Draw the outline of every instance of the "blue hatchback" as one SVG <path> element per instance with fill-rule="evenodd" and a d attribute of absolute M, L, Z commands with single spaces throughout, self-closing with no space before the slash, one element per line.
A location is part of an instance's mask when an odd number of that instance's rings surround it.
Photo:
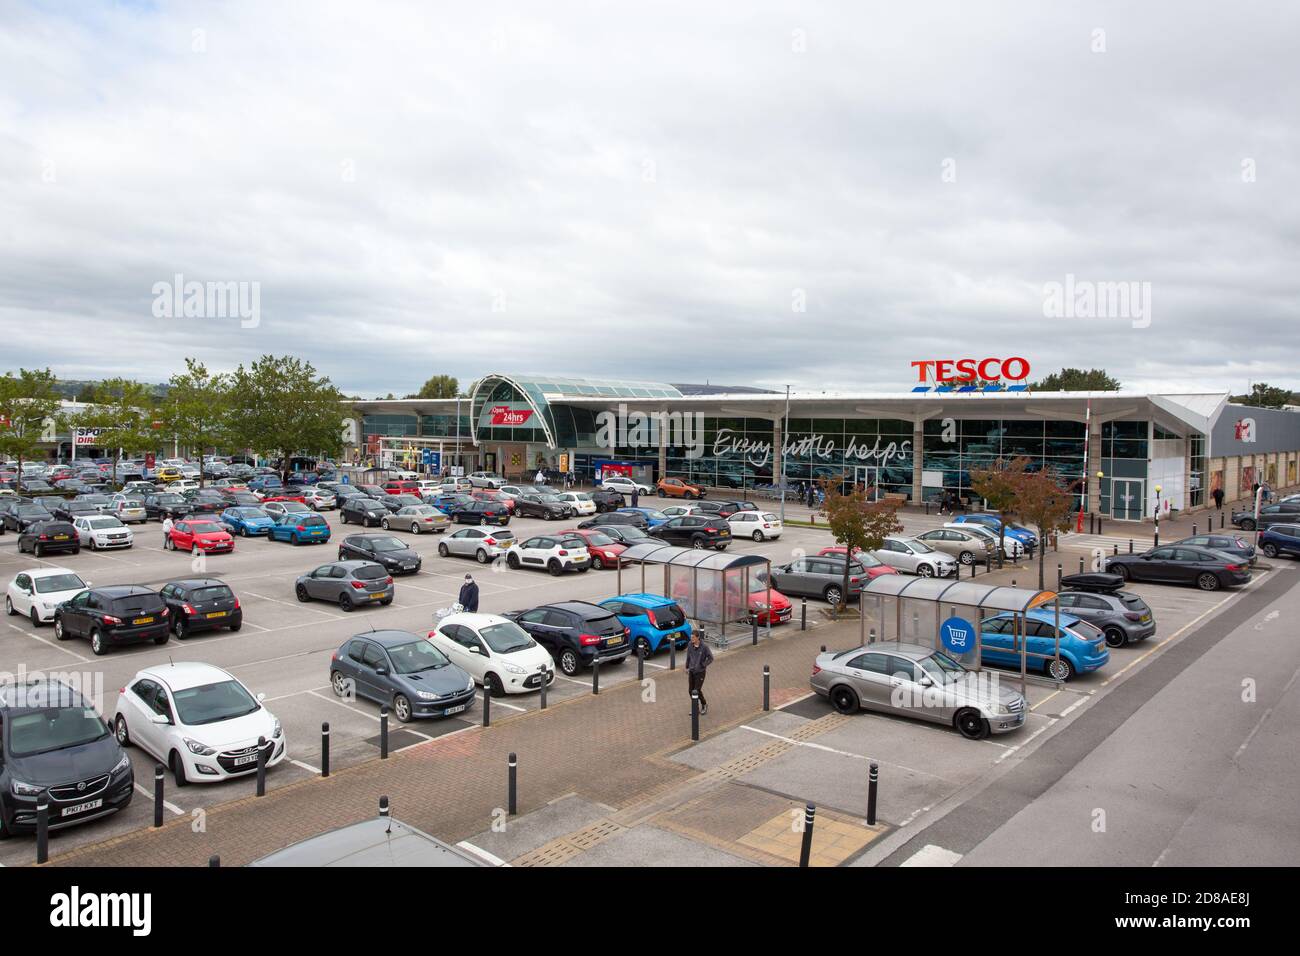
<path fill-rule="evenodd" d="M 1056 615 L 1054 611 L 1031 610 L 1024 615 L 1024 631 L 1027 652 L 1044 656 L 1026 658 L 1027 670 L 1042 671 L 1054 679 L 1064 681 L 1077 674 L 1096 670 L 1108 662 L 1109 654 L 1103 633 L 1093 625 L 1073 615 L 1061 613 L 1060 662 L 1055 661 L 1055 627 Z M 985 619 L 981 633 L 981 659 L 984 664 L 1020 668 L 1021 656 L 1014 633 L 1014 614 L 1004 613 Z"/>
<path fill-rule="evenodd" d="M 659 526 L 669 520 L 669 516 L 656 509 L 647 507 L 623 507 L 616 510 L 623 513 L 638 513 L 642 515 L 647 519 L 649 527 L 652 528 Z"/>
<path fill-rule="evenodd" d="M 998 516 L 984 513 L 962 514 L 954 518 L 954 523 L 967 523 L 978 524 L 987 528 L 997 534 L 1001 533 L 1002 522 Z M 1038 539 L 1036 534 L 1024 526 L 1013 523 L 1008 523 L 1005 533 L 1007 537 L 1017 540 L 1028 550 L 1037 547 Z"/>
<path fill-rule="evenodd" d="M 279 516 L 269 530 L 270 540 L 287 541 L 297 545 L 306 543 L 319 544 L 328 542 L 330 538 L 330 529 L 325 519 L 319 515 L 301 512 L 289 512 Z"/>
<path fill-rule="evenodd" d="M 256 536 L 267 535 L 274 524 L 274 520 L 261 509 L 249 506 L 228 508 L 221 513 L 220 518 L 223 524 L 233 533 L 242 536 Z"/>
<path fill-rule="evenodd" d="M 671 635 L 678 648 L 684 648 L 689 641 L 692 632 L 682 608 L 670 598 L 648 593 L 627 593 L 597 602 L 603 607 L 615 613 L 623 625 L 628 628 L 634 648 L 641 648 L 647 657 L 659 650 L 661 646 L 666 646 Z"/>
<path fill-rule="evenodd" d="M 1275 524 L 1265 529 L 1259 534 L 1258 543 L 1259 550 L 1266 556 L 1274 559 L 1280 555 L 1296 557 L 1300 557 L 1300 524 Z"/>

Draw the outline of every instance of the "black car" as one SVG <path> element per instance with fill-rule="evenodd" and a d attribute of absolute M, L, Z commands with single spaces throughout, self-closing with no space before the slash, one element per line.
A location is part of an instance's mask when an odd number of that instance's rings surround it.
<path fill-rule="evenodd" d="M 74 502 L 92 505 L 97 508 L 100 512 L 105 513 L 111 510 L 112 502 L 108 495 L 93 491 L 76 495 Z"/>
<path fill-rule="evenodd" d="M 420 506 L 426 503 L 419 495 L 411 493 L 400 493 L 387 496 L 392 502 L 396 504 L 396 511 L 404 507 L 415 506 Z"/>
<path fill-rule="evenodd" d="M 742 511 L 755 511 L 762 510 L 757 503 L 750 501 L 738 500 L 719 501 L 716 508 L 711 507 L 712 502 L 699 502 L 700 510 L 713 511 L 724 518 L 728 518 L 732 515 Z"/>
<path fill-rule="evenodd" d="M 371 495 L 371 499 L 379 503 L 385 510 L 387 514 L 394 514 L 408 504 L 414 503 L 419 504 L 424 502 L 417 499 L 404 501 L 399 500 L 399 496 L 387 493 L 382 491 L 377 494 Z M 414 498 L 414 496 L 405 496 L 408 498 Z"/>
<path fill-rule="evenodd" d="M 378 501 L 369 497 L 354 496 L 346 500 L 339 509 L 340 520 L 342 524 L 356 523 L 365 527 L 378 526 L 384 517 L 392 513 Z"/>
<path fill-rule="evenodd" d="M 52 515 L 61 520 L 70 522 L 79 517 L 87 517 L 97 515 L 101 513 L 97 505 L 78 500 L 64 501 L 54 506 L 49 509 Z"/>
<path fill-rule="evenodd" d="M 630 546 L 653 540 L 647 532 L 632 525 L 620 525 L 596 524 L 591 530 L 599 531 L 614 539 L 618 543 Z"/>
<path fill-rule="evenodd" d="M 169 582 L 162 587 L 159 593 L 168 610 L 172 628 L 177 638 L 183 639 L 196 632 L 220 629 L 227 629 L 235 633 L 242 628 L 242 609 L 239 601 L 229 586 L 219 579 L 196 578 Z"/>
<path fill-rule="evenodd" d="M 339 484 L 335 486 L 330 486 L 327 490 L 334 494 L 337 503 L 340 507 L 348 501 L 355 498 L 368 498 L 369 495 L 352 485 Z"/>
<path fill-rule="evenodd" d="M 14 505 L 4 513 L 4 524 L 7 529 L 20 532 L 24 531 L 32 525 L 40 522 L 53 520 L 53 514 L 42 505 L 33 503 Z"/>
<path fill-rule="evenodd" d="M 331 656 L 330 681 L 336 695 L 343 697 L 363 697 L 392 707 L 399 720 L 405 722 L 422 717 L 443 717 L 462 712 L 475 701 L 476 694 L 474 681 L 468 673 L 453 663 L 425 637 L 401 630 L 380 630 L 358 635 L 347 641 Z"/>
<path fill-rule="evenodd" d="M 591 516 L 578 523 L 577 528 L 584 529 L 598 527 L 605 528 L 609 526 L 628 526 L 645 531 L 649 528 L 649 520 L 642 512 L 628 511 L 617 511 L 606 514 Z"/>
<path fill-rule="evenodd" d="M 692 514 L 673 517 L 649 531 L 649 535 L 674 545 L 699 549 L 711 547 L 720 551 L 725 550 L 731 541 L 731 535 L 728 523 L 719 517 Z"/>
<path fill-rule="evenodd" d="M 46 481 L 38 479 L 28 479 L 19 482 L 17 490 L 29 495 L 33 495 L 52 492 L 57 490 Z"/>
<path fill-rule="evenodd" d="M 261 508 L 262 500 L 252 493 L 247 491 L 235 491 L 225 496 L 228 506 Z"/>
<path fill-rule="evenodd" d="M 516 622 L 550 653 L 563 673 L 571 677 L 584 667 L 590 667 L 598 657 L 602 665 L 622 663 L 631 651 L 630 632 L 610 610 L 593 603 L 581 601 L 567 601 L 522 611 L 507 612 L 504 616 Z"/>
<path fill-rule="evenodd" d="M 1254 544 L 1237 534 L 1211 533 L 1206 533 L 1172 542 L 1173 546 L 1186 545 L 1206 548 L 1240 558 L 1254 565 L 1256 557 L 1256 550 Z"/>
<path fill-rule="evenodd" d="M 184 496 L 191 508 L 191 514 L 216 514 L 230 507 L 230 502 L 218 491 L 205 489 L 203 490 L 196 490 Z"/>
<path fill-rule="evenodd" d="M 588 494 L 596 505 L 597 513 L 612 512 L 624 506 L 624 500 L 621 492 L 597 489 Z"/>
<path fill-rule="evenodd" d="M 472 498 L 466 501 L 459 501 L 449 506 L 446 512 L 453 523 L 507 526 L 512 515 L 503 503 L 477 500 Z"/>
<path fill-rule="evenodd" d="M 192 508 L 189 502 L 179 494 L 167 492 L 144 496 L 143 502 L 147 518 L 161 521 L 169 517 L 173 519 L 183 518 L 191 513 Z"/>
<path fill-rule="evenodd" d="M 1261 507 L 1258 518 L 1258 527 L 1263 530 L 1275 524 L 1300 522 L 1300 499 L 1295 500 L 1287 500 Z M 1231 521 L 1234 526 L 1249 531 L 1257 530 L 1254 509 L 1232 512 Z"/>
<path fill-rule="evenodd" d="M 109 815 L 130 805 L 134 791 L 133 766 L 105 721 L 79 691 L 58 680 L 0 683 L 0 838 L 36 830 L 38 803 L 48 804 L 48 828 L 59 829 Z"/>
<path fill-rule="evenodd" d="M 368 496 L 374 498 L 378 498 L 388 493 L 383 486 L 375 484 L 359 484 L 356 487 Z"/>
<path fill-rule="evenodd" d="M 358 534 L 345 537 L 338 545 L 338 557 L 339 561 L 356 559 L 372 561 L 383 566 L 389 574 L 416 573 L 421 569 L 421 555 L 407 546 L 402 540 L 387 534 Z"/>
<path fill-rule="evenodd" d="M 55 613 L 55 637 L 61 641 L 80 636 L 88 638 L 95 655 L 103 655 L 111 646 L 152 640 L 156 644 L 166 644 L 170 636 L 170 613 L 159 593 L 148 588 L 135 585 L 120 585 L 84 590 L 60 606 Z"/>
<path fill-rule="evenodd" d="M 1126 581 L 1146 581 L 1162 583 L 1195 584 L 1203 590 L 1212 591 L 1220 588 L 1244 584 L 1251 580 L 1250 564 L 1244 559 L 1203 547 L 1184 545 L 1163 545 L 1141 554 L 1106 557 L 1105 570 L 1119 575 Z"/>
<path fill-rule="evenodd" d="M 515 514 L 519 517 L 536 517 L 552 520 L 567 518 L 573 516 L 573 509 L 562 501 L 553 495 L 526 493 L 515 497 Z"/>
<path fill-rule="evenodd" d="M 55 552 L 77 554 L 80 550 L 80 543 L 77 529 L 67 520 L 51 519 L 34 523 L 19 533 L 18 544 L 19 553 L 30 552 L 38 558 Z"/>

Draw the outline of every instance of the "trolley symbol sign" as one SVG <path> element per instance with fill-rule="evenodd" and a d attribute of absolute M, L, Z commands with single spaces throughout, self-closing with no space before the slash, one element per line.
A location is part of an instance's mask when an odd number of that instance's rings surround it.
<path fill-rule="evenodd" d="M 971 651 L 975 648 L 976 634 L 973 625 L 968 621 L 962 618 L 953 616 L 944 621 L 940 628 L 940 637 L 943 647 L 950 652 L 960 655 Z"/>

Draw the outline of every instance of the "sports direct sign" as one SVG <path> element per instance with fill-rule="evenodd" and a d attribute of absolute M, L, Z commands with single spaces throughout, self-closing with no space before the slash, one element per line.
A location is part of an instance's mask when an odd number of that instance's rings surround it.
<path fill-rule="evenodd" d="M 74 445 L 81 447 L 91 447 L 97 445 L 100 433 L 100 430 L 95 428 L 77 428 L 74 433 Z"/>
<path fill-rule="evenodd" d="M 533 413 L 532 408 L 501 404 L 488 409 L 488 423 L 493 426 L 523 426 L 531 417 Z"/>
<path fill-rule="evenodd" d="M 975 359 L 971 358 L 913 361 L 910 366 L 918 370 L 918 381 L 922 383 L 934 382 L 933 392 L 957 392 L 1024 391 L 1029 387 L 1025 381 L 1030 375 L 1030 363 L 1022 357 L 1011 357 L 1006 359 L 994 358 Z M 929 392 L 932 388 L 928 383 L 913 387 L 912 392 Z M 979 385 L 974 383 L 981 380 L 994 382 L 987 385 Z"/>

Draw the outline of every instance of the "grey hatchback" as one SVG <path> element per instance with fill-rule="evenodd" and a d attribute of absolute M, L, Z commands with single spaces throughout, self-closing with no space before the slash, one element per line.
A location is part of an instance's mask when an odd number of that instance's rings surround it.
<path fill-rule="evenodd" d="M 342 698 L 363 697 L 392 707 L 399 721 L 406 722 L 423 717 L 443 717 L 462 712 L 475 700 L 475 683 L 467 672 L 455 664 L 426 638 L 402 630 L 379 630 L 355 636 L 346 642 L 331 656 L 330 681 L 335 694 Z"/>
<path fill-rule="evenodd" d="M 336 602 L 342 610 L 350 612 L 360 605 L 377 603 L 391 605 L 395 595 L 393 579 L 383 567 L 375 562 L 359 560 L 347 560 L 324 565 L 298 578 L 295 584 L 295 592 L 299 601 L 306 602 L 314 599 Z"/>
<path fill-rule="evenodd" d="M 1119 648 L 1128 643 L 1143 640 L 1154 635 L 1157 627 L 1152 610 L 1140 596 L 1121 589 L 1124 582 L 1118 575 L 1094 573 L 1067 576 L 1061 580 L 1065 589 L 1057 593 L 1061 611 L 1078 617 L 1102 631 L 1108 647 Z M 1054 605 L 1049 603 L 1043 608 L 1050 611 Z"/>

